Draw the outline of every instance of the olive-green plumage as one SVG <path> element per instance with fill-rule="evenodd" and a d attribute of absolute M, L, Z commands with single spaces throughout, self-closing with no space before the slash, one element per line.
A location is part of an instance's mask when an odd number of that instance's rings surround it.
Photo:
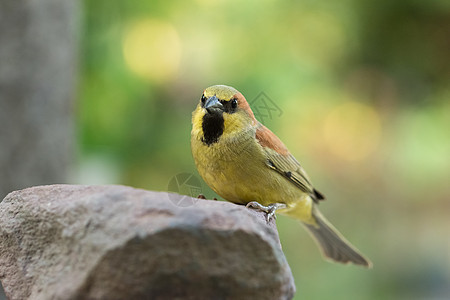
<path fill-rule="evenodd" d="M 192 153 L 199 173 L 208 185 L 218 194 L 228 201 L 240 204 L 245 204 L 255 201 L 265 206 L 275 203 L 281 203 L 286 206 L 276 211 L 302 221 L 318 243 L 324 255 L 333 260 L 344 263 L 350 262 L 361 265 L 370 266 L 370 262 L 365 258 L 322 216 L 317 207 L 317 202 L 325 198 L 313 186 L 305 171 L 280 140 L 268 129 L 256 120 L 244 96 L 231 86 L 217 85 L 205 89 L 199 104 L 193 113 L 192 121 L 191 144 Z"/>

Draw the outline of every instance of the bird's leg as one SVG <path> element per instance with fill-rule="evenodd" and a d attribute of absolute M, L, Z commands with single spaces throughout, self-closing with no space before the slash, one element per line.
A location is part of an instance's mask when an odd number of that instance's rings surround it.
<path fill-rule="evenodd" d="M 252 202 L 247 203 L 246 207 L 248 208 L 250 207 L 258 209 L 267 213 L 266 218 L 267 222 L 270 222 L 270 220 L 273 216 L 274 219 L 276 219 L 276 215 L 275 214 L 276 210 L 288 207 L 283 203 L 276 203 L 270 204 L 267 206 L 265 206 L 255 201 L 250 201 Z"/>
<path fill-rule="evenodd" d="M 201 199 L 206 200 L 206 198 L 203 194 L 199 194 L 197 198 L 197 199 Z M 213 199 L 214 200 L 218 200 L 215 196 Z"/>

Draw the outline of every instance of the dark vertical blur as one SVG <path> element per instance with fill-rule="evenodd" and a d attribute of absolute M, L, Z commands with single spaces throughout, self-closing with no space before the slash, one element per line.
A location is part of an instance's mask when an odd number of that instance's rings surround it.
<path fill-rule="evenodd" d="M 0 198 L 4 197 L 8 192 L 34 185 L 61 182 L 65 181 L 73 151 L 72 104 L 74 93 L 76 70 L 77 32 L 77 1 L 13 1 L 9 0 L 0 2 Z"/>
<path fill-rule="evenodd" d="M 52 0 L 30 1 L 5 0 L 0 2 L 0 201 L 9 192 L 34 185 L 65 182 L 73 152 L 72 100 L 74 96 L 77 61 L 78 1 L 56 1 Z M 0 299 L 5 299 L 4 294 L 0 287 Z M 0 280 L 2 275 L 0 270 Z"/>

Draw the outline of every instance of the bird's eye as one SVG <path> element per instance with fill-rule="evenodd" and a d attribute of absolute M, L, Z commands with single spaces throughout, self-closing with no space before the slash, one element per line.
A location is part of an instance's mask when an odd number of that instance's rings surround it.
<path fill-rule="evenodd" d="M 236 108 L 238 104 L 237 99 L 232 99 L 231 104 L 231 106 L 234 110 Z"/>
<path fill-rule="evenodd" d="M 203 94 L 201 98 L 201 103 L 204 105 L 207 99 Z"/>

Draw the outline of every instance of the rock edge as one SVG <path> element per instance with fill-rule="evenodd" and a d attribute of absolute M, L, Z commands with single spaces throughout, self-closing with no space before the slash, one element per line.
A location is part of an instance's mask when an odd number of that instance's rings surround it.
<path fill-rule="evenodd" d="M 10 193 L 0 204 L 0 277 L 8 299 L 125 299 L 291 299 L 296 291 L 291 272 L 281 248 L 275 223 L 266 224 L 264 213 L 226 202 L 188 198 L 194 205 L 187 207 L 175 206 L 185 196 L 112 185 L 106 186 L 53 185 L 34 187 Z"/>

